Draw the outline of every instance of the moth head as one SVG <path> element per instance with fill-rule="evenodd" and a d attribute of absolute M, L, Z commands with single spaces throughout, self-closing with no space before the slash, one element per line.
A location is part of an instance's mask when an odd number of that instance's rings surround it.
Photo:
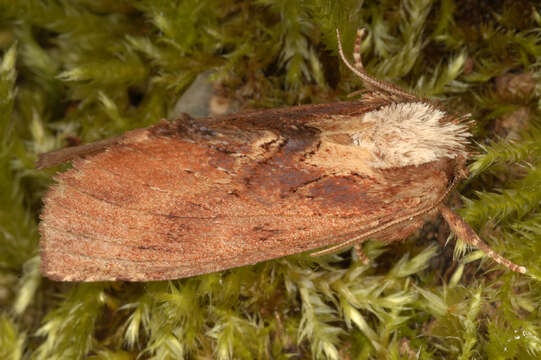
<path fill-rule="evenodd" d="M 426 102 L 415 102 L 395 103 L 384 106 L 378 109 L 364 114 L 360 120 L 365 126 L 363 130 L 352 134 L 351 139 L 353 144 L 367 150 L 372 156 L 371 166 L 378 168 L 389 168 L 423 164 L 443 158 L 467 157 L 467 139 L 471 136 L 468 124 L 455 119 L 443 111 Z"/>
<path fill-rule="evenodd" d="M 353 65 L 348 61 L 343 52 L 338 29 L 337 30 L 338 48 L 340 56 L 347 67 L 358 76 L 373 93 L 368 95 L 373 100 L 379 98 L 384 99 L 384 105 L 377 109 L 364 114 L 360 120 L 363 125 L 363 130 L 352 134 L 351 139 L 354 144 L 368 151 L 373 156 L 371 166 L 378 168 L 388 168 L 422 164 L 444 158 L 458 158 L 467 156 L 466 148 L 468 139 L 471 135 L 469 131 L 471 123 L 464 121 L 469 115 L 458 118 L 449 114 L 430 103 L 386 81 L 379 80 L 368 74 L 362 63 L 360 51 L 360 42 L 367 32 L 361 28 L 357 33 L 353 55 L 355 61 Z"/>

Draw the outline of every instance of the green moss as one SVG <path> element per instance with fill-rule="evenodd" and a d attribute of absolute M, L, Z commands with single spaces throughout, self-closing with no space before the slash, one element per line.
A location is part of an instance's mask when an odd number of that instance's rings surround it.
<path fill-rule="evenodd" d="M 118 1 L 0 0 L 0 265 L 0 358 L 77 359 L 125 359 L 139 357 L 146 359 L 212 358 L 227 359 L 342 359 L 407 359 L 412 353 L 421 359 L 446 358 L 536 359 L 541 355 L 540 312 L 541 196 L 541 94 L 539 89 L 541 48 L 541 9 L 526 1 L 387 0 L 377 1 L 340 0 L 179 1 L 159 0 Z M 449 249 L 434 245 L 430 238 L 445 238 L 447 229 L 427 225 L 414 240 L 390 246 L 368 241 L 364 247 L 372 265 L 350 262 L 348 253 L 313 259 L 300 255 L 233 270 L 181 280 L 143 284 L 59 284 L 39 277 L 38 224 L 42 198 L 55 170 L 34 171 L 37 154 L 64 146 L 70 141 L 92 141 L 156 122 L 165 116 L 199 73 L 212 69 L 221 94 L 238 102 L 242 109 L 335 101 L 363 86 L 338 60 L 335 28 L 340 29 L 349 56 L 356 28 L 366 25 L 370 36 L 360 44 L 368 71 L 426 96 L 431 96 L 461 112 L 471 112 L 476 121 L 474 149 L 478 152 L 470 165 L 471 175 L 459 190 L 463 197 L 461 214 L 495 250 L 531 270 L 527 277 L 507 272 L 476 251 L 470 252 L 458 241 L 455 262 Z M 528 75 L 502 84 L 508 76 Z"/>
<path fill-rule="evenodd" d="M 6 317 L 3 314 L 0 318 L 0 358 L 8 360 L 19 360 L 23 358 L 24 348 L 26 337 L 24 333 L 19 333 L 19 332 L 13 321 Z"/>

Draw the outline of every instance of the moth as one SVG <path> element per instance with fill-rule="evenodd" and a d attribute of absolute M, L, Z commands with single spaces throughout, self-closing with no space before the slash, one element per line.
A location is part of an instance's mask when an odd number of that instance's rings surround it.
<path fill-rule="evenodd" d="M 352 65 L 344 55 L 338 31 L 339 54 L 347 67 L 363 80 L 368 90 L 356 101 L 290 107 L 234 114 L 195 120 L 187 116 L 172 122 L 163 120 L 154 126 L 130 131 L 119 137 L 43 154 L 37 168 L 46 168 L 71 160 L 73 168 L 55 177 L 56 182 L 45 197 L 40 226 L 41 273 L 51 279 L 65 281 L 144 281 L 182 278 L 241 266 L 316 249 L 315 256 L 353 247 L 361 260 L 367 261 L 359 244 L 370 238 L 386 242 L 402 240 L 439 213 L 458 237 L 479 248 L 495 261 L 516 272 L 525 273 L 526 269 L 498 255 L 455 213 L 444 204 L 456 184 L 467 175 L 468 141 L 471 122 L 468 115 L 455 115 L 390 83 L 373 78 L 363 67 L 360 54 L 362 30 L 357 32 Z"/>

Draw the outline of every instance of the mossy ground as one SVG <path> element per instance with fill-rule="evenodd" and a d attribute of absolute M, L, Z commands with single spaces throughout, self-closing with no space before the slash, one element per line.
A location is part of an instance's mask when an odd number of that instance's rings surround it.
<path fill-rule="evenodd" d="M 382 1 L 272 0 L 247 1 L 219 0 L 127 0 L 0 0 L 0 311 L 0 359 L 183 359 L 413 359 L 538 359 L 541 355 L 541 262 L 541 86 L 541 5 L 524 0 L 386 0 Z M 375 267 L 351 262 L 349 253 L 313 260 L 300 256 L 183 280 L 152 283 L 56 283 L 40 277 L 37 224 L 42 198 L 56 169 L 41 171 L 33 169 L 37 154 L 75 143 L 95 140 L 153 123 L 166 116 L 187 87 L 199 73 L 211 69 L 220 94 L 239 103 L 242 108 L 262 108 L 345 99 L 348 93 L 360 88 L 362 84 L 339 63 L 334 28 L 342 30 L 345 47 L 350 50 L 356 28 L 362 24 L 371 32 L 362 49 L 369 72 L 439 101 L 461 112 L 471 112 L 476 121 L 474 146 L 478 153 L 470 164 L 471 174 L 451 203 L 496 251 L 531 270 L 523 277 L 499 267 L 476 251 L 466 251 L 461 243 L 444 246 L 449 231 L 443 223 L 429 223 L 413 239 L 388 247 L 369 241 L 364 248 Z"/>

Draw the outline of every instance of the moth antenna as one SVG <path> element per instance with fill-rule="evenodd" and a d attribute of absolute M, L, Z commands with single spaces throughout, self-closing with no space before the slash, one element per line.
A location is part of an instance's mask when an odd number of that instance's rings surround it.
<path fill-rule="evenodd" d="M 379 80 L 369 75 L 364 68 L 360 59 L 360 45 L 358 51 L 359 62 L 356 61 L 356 66 L 353 66 L 347 59 L 344 54 L 341 41 L 340 33 L 338 29 L 336 29 L 338 48 L 339 54 L 342 60 L 349 69 L 355 74 L 362 79 L 365 84 L 369 85 L 375 89 L 384 91 L 391 94 L 407 98 L 413 100 L 417 100 L 417 97 L 397 87 L 389 82 Z M 361 31 L 360 35 L 363 35 L 363 31 Z M 356 35 L 359 36 L 359 31 Z M 354 50 L 354 57 L 356 56 Z"/>
<path fill-rule="evenodd" d="M 523 274 L 527 272 L 526 267 L 517 265 L 493 251 L 488 244 L 482 241 L 475 231 L 459 216 L 446 206 L 441 203 L 438 207 L 443 217 L 449 225 L 452 230 L 456 235 L 458 237 L 470 245 L 478 248 L 497 263 L 502 265 L 513 271 Z"/>
<path fill-rule="evenodd" d="M 353 54 L 354 62 L 354 64 L 357 69 L 362 71 L 364 67 L 363 67 L 360 49 L 361 49 L 361 42 L 365 37 L 367 32 L 366 29 L 362 28 L 363 29 L 357 29 L 356 37 L 355 42 Z"/>

